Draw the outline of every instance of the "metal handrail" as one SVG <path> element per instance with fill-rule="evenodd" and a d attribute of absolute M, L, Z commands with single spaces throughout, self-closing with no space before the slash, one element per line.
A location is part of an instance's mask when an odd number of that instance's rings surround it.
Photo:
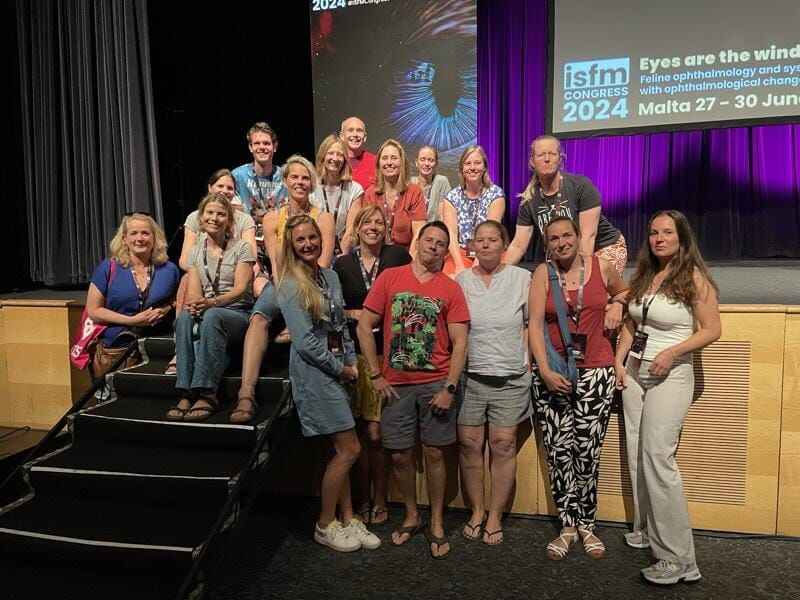
<path fill-rule="evenodd" d="M 190 588 L 194 582 L 204 558 L 213 540 L 221 531 L 229 516 L 235 502 L 239 500 L 244 482 L 247 477 L 236 477 L 227 499 L 209 534 L 201 545 L 199 551 L 176 596 L 176 600 L 186 600 Z M 291 385 L 284 385 L 281 396 L 281 410 L 277 411 L 264 425 L 263 429 L 252 450 L 249 459 L 239 473 L 253 472 L 258 466 L 258 460 L 268 436 L 272 424 L 281 414 L 282 408 L 287 401 L 291 391 Z"/>

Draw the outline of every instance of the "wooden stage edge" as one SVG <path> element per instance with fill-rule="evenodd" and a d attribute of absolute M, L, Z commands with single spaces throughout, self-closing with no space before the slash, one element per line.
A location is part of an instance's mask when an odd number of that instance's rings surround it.
<path fill-rule="evenodd" d="M 703 529 L 800 536 L 800 304 L 722 304 L 723 338 L 695 356 L 696 396 L 684 429 L 677 458 L 681 468 L 690 505 L 693 526 Z M 49 429 L 89 385 L 86 373 L 72 369 L 67 355 L 84 304 L 76 298 L 20 298 L 0 298 L 0 426 Z M 617 521 L 631 521 L 630 484 L 625 456 L 622 416 L 619 406 L 614 406 L 601 460 L 598 519 Z M 522 441 L 518 459 L 518 479 L 511 512 L 530 515 L 555 514 L 541 451 L 535 435 L 528 432 Z M 292 464 L 277 484 L 282 492 L 308 495 L 318 492 L 309 475 L 320 463 L 313 444 L 303 444 L 293 453 Z M 448 500 L 452 506 L 465 506 L 457 479 L 448 486 Z M 419 474 L 418 489 L 420 502 L 427 502 L 423 472 Z"/>

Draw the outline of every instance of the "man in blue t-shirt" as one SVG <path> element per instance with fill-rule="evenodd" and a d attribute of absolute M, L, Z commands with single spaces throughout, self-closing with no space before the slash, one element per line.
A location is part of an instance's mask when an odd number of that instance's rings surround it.
<path fill-rule="evenodd" d="M 278 146 L 278 139 L 273 129 L 266 122 L 257 122 L 247 132 L 248 147 L 254 162 L 241 165 L 232 171 L 236 184 L 237 192 L 246 212 L 250 214 L 259 225 L 263 216 L 267 211 L 281 206 L 287 200 L 287 191 L 283 183 L 282 171 L 279 166 L 273 164 L 273 159 Z"/>

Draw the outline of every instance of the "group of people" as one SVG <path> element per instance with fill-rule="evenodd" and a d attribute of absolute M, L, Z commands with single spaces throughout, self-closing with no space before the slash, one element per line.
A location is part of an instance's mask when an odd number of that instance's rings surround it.
<path fill-rule="evenodd" d="M 603 215 L 599 192 L 586 177 L 563 172 L 560 140 L 548 135 L 536 138 L 530 148 L 531 181 L 523 193 L 514 238 L 501 222 L 506 208 L 505 192 L 489 179 L 487 155 L 479 145 L 466 148 L 459 161 L 457 187 L 437 172 L 438 150 L 426 145 L 416 155 L 417 176 L 409 175 L 404 147 L 396 140 L 384 140 L 375 156 L 366 150 L 366 126 L 354 116 L 320 144 L 315 163 L 293 154 L 281 168 L 273 164 L 278 138 L 266 123 L 257 123 L 246 134 L 253 163 L 214 173 L 198 209 L 187 218 L 180 264 L 184 278 L 166 258 L 163 232 L 148 214 L 126 215 L 111 245 L 112 257 L 97 267 L 86 303 L 93 319 L 109 325 L 104 343 L 113 347 L 122 330 L 159 324 L 176 308 L 176 401 L 166 419 L 199 422 L 221 410 L 217 389 L 232 356 L 242 353 L 242 383 L 228 417 L 233 424 L 251 422 L 258 410 L 255 388 L 273 320 L 286 324 L 276 341 L 290 342 L 290 381 L 303 435 L 329 437 L 334 450 L 323 476 L 314 540 L 341 552 L 378 547 L 382 541 L 366 527 L 387 521 L 387 472 L 391 466 L 404 506 L 403 520 L 390 536 L 397 546 L 424 532 L 432 558 L 443 559 L 452 551 L 443 523 L 447 453 L 458 447 L 464 494 L 472 510 L 460 533 L 467 539 L 497 545 L 505 540 L 501 521 L 515 486 L 518 425 L 533 418 L 539 426 L 562 531 L 546 548 L 549 559 L 562 560 L 579 539 L 590 558 L 602 558 L 607 550 L 595 531 L 599 459 L 614 394 L 621 389 L 635 510 L 633 530 L 624 539 L 632 548 L 651 548 L 657 562 L 641 572 L 651 582 L 663 584 L 699 580 L 686 501 L 674 456 L 683 422 L 693 398 L 692 353 L 721 336 L 716 286 L 704 263 L 686 217 L 675 210 L 660 211 L 652 217 L 629 284 L 622 277 L 628 254 L 624 237 Z M 430 504 L 429 523 L 425 524 L 417 508 L 415 452 L 420 441 Z M 540 263 L 532 273 L 517 266 L 535 238 L 534 256 Z M 484 498 L 484 450 L 490 451 L 491 499 Z"/>

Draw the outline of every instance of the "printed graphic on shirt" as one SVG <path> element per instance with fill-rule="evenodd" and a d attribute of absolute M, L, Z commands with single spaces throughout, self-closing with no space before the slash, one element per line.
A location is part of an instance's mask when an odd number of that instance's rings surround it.
<path fill-rule="evenodd" d="M 432 371 L 437 369 L 431 361 L 436 338 L 437 320 L 442 309 L 442 300 L 429 297 L 422 297 L 410 292 L 403 292 L 394 295 L 391 310 L 391 337 L 389 366 L 395 370 L 408 371 Z"/>
<path fill-rule="evenodd" d="M 550 204 L 545 201 L 536 208 L 536 217 L 538 226 L 541 233 L 544 234 L 544 229 L 550 222 L 554 218 L 563 216 L 568 218 L 574 220 L 568 200 L 561 197 L 557 197 L 554 203 Z"/>

